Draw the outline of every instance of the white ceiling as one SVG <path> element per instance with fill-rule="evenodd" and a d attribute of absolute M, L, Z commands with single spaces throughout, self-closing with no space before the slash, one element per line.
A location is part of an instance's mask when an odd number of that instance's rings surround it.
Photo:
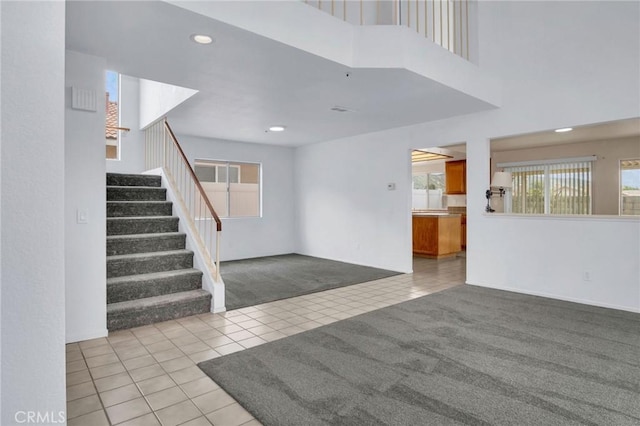
<path fill-rule="evenodd" d="M 350 69 L 345 66 L 229 25 L 163 2 L 101 1 L 67 1 L 67 49 L 106 58 L 109 68 L 128 75 L 199 90 L 197 94 L 171 112 L 168 117 L 176 133 L 249 142 L 296 146 L 444 118 L 489 109 L 491 105 L 404 69 Z M 211 34 L 217 41 L 213 44 L 204 46 L 193 43 L 188 36 L 196 33 Z M 287 131 L 278 133 L 264 131 L 273 124 L 287 125 Z M 340 113 L 329 110 L 336 105 L 349 108 L 352 112 Z"/>
<path fill-rule="evenodd" d="M 603 140 L 609 140 L 635 136 L 640 138 L 640 117 L 618 121 L 579 126 L 574 127 L 571 132 L 557 133 L 554 129 L 542 132 L 491 139 L 491 151 L 502 151 L 522 149 L 552 145 L 575 143 Z"/>

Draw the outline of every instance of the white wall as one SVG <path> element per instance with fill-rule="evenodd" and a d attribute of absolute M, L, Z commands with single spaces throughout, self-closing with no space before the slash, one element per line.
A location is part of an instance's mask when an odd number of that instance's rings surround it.
<path fill-rule="evenodd" d="M 106 335 L 106 200 L 104 126 L 105 120 L 105 104 L 102 100 L 105 89 L 106 61 L 102 58 L 66 51 L 66 64 L 65 155 L 65 265 L 66 287 L 66 341 L 72 342 Z M 98 95 L 98 110 L 94 112 L 71 109 L 70 94 L 73 86 L 95 90 Z M 77 210 L 85 210 L 88 214 L 88 224 L 77 224 Z"/>
<path fill-rule="evenodd" d="M 208 159 L 262 163 L 262 196 L 263 216 L 259 218 L 222 218 L 221 261 L 290 253 L 296 251 L 294 231 L 293 156 L 293 149 L 289 148 L 236 142 L 201 138 L 183 135 L 176 135 L 192 165 L 195 159 Z"/>
<path fill-rule="evenodd" d="M 197 93 L 199 91 L 191 89 L 145 79 L 141 79 L 139 83 L 139 123 L 138 128 L 143 128 L 151 124 L 164 116 L 170 111 Z"/>
<path fill-rule="evenodd" d="M 467 282 L 496 288 L 505 288 L 640 312 L 640 272 L 637 260 L 640 256 L 640 225 L 637 220 L 601 219 L 514 218 L 506 216 L 486 216 L 484 193 L 489 183 L 489 139 L 496 137 L 640 116 L 640 23 L 638 19 L 640 4 L 634 2 L 480 2 L 479 7 L 480 56 L 482 68 L 503 77 L 503 107 L 497 110 L 302 147 L 296 150 L 296 185 L 299 249 L 302 253 L 399 270 L 411 270 L 410 179 L 410 149 L 425 146 L 445 146 L 467 141 L 467 197 L 468 231 Z M 589 267 L 592 281 L 583 282 L 583 273 Z M 396 192 L 386 190 L 386 182 L 396 182 Z"/>
<path fill-rule="evenodd" d="M 2 220 L 0 230 L 2 298 L 1 315 L 1 394 L 2 415 L 0 423 L 4 425 L 16 424 L 15 415 L 17 411 L 39 411 L 43 414 L 50 413 L 59 421 L 65 410 L 65 360 L 64 335 L 65 331 L 64 200 L 64 81 L 65 7 L 63 2 L 1 2 L 1 137 L 1 189 L 0 210 Z"/>
<path fill-rule="evenodd" d="M 106 171 L 114 173 L 140 173 L 145 170 L 144 145 L 145 143 L 144 132 L 139 130 L 140 98 L 140 79 L 125 75 L 121 75 L 120 88 L 120 95 L 119 102 L 121 127 L 131 128 L 129 132 L 121 131 L 120 150 L 120 160 L 106 160 Z"/>

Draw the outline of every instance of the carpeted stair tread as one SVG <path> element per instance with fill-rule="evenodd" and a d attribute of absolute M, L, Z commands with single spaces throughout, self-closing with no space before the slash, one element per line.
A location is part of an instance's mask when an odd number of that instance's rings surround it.
<path fill-rule="evenodd" d="M 193 267 L 193 251 L 182 249 L 184 250 L 176 250 L 147 253 L 138 253 L 122 255 L 107 256 L 107 278 L 123 276 L 166 271 L 180 269 L 189 269 Z"/>
<path fill-rule="evenodd" d="M 178 232 L 179 226 L 179 218 L 174 216 L 134 216 L 132 217 L 111 217 L 107 218 L 107 236 L 156 233 Z"/>
<path fill-rule="evenodd" d="M 189 291 L 108 304 L 107 309 L 107 326 L 110 331 L 135 327 L 197 314 L 210 312 L 211 294 L 204 290 L 198 289 Z"/>
<path fill-rule="evenodd" d="M 177 270 L 159 272 L 108 278 L 107 281 L 107 304 L 116 303 L 131 300 L 157 296 L 165 294 L 169 294 L 198 289 L 202 288 L 202 272 L 196 269 L 183 269 Z"/>
<path fill-rule="evenodd" d="M 107 217 L 112 217 L 159 216 L 171 216 L 173 203 L 169 201 L 163 201 L 159 200 L 153 201 L 107 201 Z"/>
<path fill-rule="evenodd" d="M 107 186 L 107 201 L 166 201 L 166 188 L 141 186 Z"/>
<path fill-rule="evenodd" d="M 157 175 L 124 174 L 118 173 L 107 173 L 106 178 L 106 186 L 138 186 L 161 187 L 161 176 Z"/>
<path fill-rule="evenodd" d="M 173 250 L 185 249 L 186 234 L 179 232 L 167 232 L 165 233 L 131 234 L 107 236 L 107 256 L 121 255 L 139 253 L 146 253 Z"/>

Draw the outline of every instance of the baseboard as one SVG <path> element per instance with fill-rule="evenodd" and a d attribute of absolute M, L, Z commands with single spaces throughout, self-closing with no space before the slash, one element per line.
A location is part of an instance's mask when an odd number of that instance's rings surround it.
<path fill-rule="evenodd" d="M 66 334 L 66 344 L 89 340 L 108 336 L 108 331 L 105 327 L 105 329 L 98 330 L 91 332 L 87 332 L 71 334 Z"/>
<path fill-rule="evenodd" d="M 215 314 L 215 313 L 219 313 L 226 312 L 226 307 L 223 307 L 219 308 L 214 308 L 210 311 Z"/>
<path fill-rule="evenodd" d="M 635 313 L 640 313 L 640 308 L 635 308 L 626 306 L 604 303 L 596 301 L 574 298 L 547 293 L 525 290 L 518 288 L 514 288 L 506 286 L 492 286 L 466 281 L 466 284 L 486 288 L 506 291 L 523 294 L 542 297 L 592 306 L 613 309 Z"/>

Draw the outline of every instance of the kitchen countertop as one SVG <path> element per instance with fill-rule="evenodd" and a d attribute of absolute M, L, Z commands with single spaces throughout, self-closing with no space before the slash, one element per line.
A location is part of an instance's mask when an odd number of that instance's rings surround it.
<path fill-rule="evenodd" d="M 448 217 L 461 217 L 461 214 L 457 213 L 450 213 L 446 211 L 413 211 L 412 214 L 414 216 L 427 216 Z"/>

